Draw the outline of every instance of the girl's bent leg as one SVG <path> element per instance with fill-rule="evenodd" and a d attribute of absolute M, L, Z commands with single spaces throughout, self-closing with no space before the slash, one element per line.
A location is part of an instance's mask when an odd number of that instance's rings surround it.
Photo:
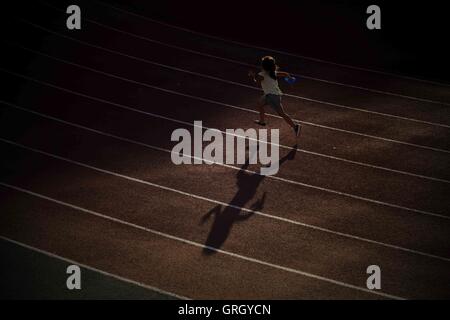
<path fill-rule="evenodd" d="M 292 119 L 283 111 L 284 112 L 280 112 L 280 116 L 288 123 L 288 125 L 295 129 L 295 125 L 296 126 Z"/>
<path fill-rule="evenodd" d="M 265 114 L 264 107 L 266 103 L 266 97 L 263 95 L 260 99 L 258 104 L 259 118 L 259 123 L 261 124 L 265 124 Z"/>
<path fill-rule="evenodd" d="M 258 106 L 259 112 L 259 120 L 261 123 L 265 123 L 265 116 L 264 105 L 260 105 Z"/>

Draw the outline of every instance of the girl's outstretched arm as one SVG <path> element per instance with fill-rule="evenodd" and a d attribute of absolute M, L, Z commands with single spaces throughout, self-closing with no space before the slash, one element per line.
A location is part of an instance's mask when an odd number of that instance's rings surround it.
<path fill-rule="evenodd" d="M 276 73 L 277 77 L 283 78 L 285 77 L 289 77 L 290 79 L 291 75 L 289 73 L 280 71 L 277 71 Z"/>
<path fill-rule="evenodd" d="M 253 82 L 257 83 L 261 81 L 262 81 L 263 77 L 261 75 L 257 74 L 252 70 L 248 72 L 248 76 L 253 80 Z"/>

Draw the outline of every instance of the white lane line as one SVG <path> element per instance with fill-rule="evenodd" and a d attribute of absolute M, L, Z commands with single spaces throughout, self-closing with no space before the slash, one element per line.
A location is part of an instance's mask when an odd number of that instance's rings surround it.
<path fill-rule="evenodd" d="M 86 98 L 111 105 L 128 110 L 154 117 L 166 120 L 191 126 L 193 126 L 193 123 L 191 123 L 152 113 L 109 101 L 84 94 L 29 77 L 1 68 L 0 71 L 1 71 L 50 87 L 66 92 Z M 118 76 L 114 75 L 94 69 L 41 53 L 41 55 L 60 62 L 71 65 L 97 73 L 128 82 L 164 92 L 204 102 L 216 104 L 221 106 L 234 107 L 234 106 L 212 100 L 186 94 L 154 86 Z M 319 153 L 302 149 L 295 149 L 299 152 L 316 156 L 344 162 L 366 167 L 414 177 L 429 180 L 446 183 L 450 183 L 449 180 L 408 172 L 370 164 L 356 161 L 334 156 Z M 291 147 L 284 145 L 269 143 L 269 144 L 278 146 L 285 149 L 291 149 Z M 221 131 L 222 133 L 229 134 L 228 132 Z M 204 126 L 207 130 L 209 128 Z"/>
<path fill-rule="evenodd" d="M 195 54 L 229 62 L 240 65 L 244 65 L 248 67 L 257 68 L 258 66 L 240 61 L 221 57 L 174 45 L 162 42 L 154 39 L 139 35 L 117 28 L 106 25 L 94 20 L 86 18 L 86 20 L 103 28 L 112 30 L 126 35 L 162 45 L 168 47 Z M 308 76 L 301 74 L 291 73 L 294 75 L 301 78 L 310 80 L 339 86 L 343 86 L 355 89 L 366 91 L 383 95 L 388 95 L 406 99 L 415 100 L 423 102 L 450 106 L 450 104 L 444 101 L 440 101 L 416 97 L 395 93 L 349 84 L 344 84 L 339 82 Z M 308 99 L 301 96 L 284 94 L 299 99 Z M 311 99 L 311 101 L 326 103 L 326 102 Z"/>
<path fill-rule="evenodd" d="M 142 19 L 174 29 L 180 30 L 185 32 L 220 41 L 230 43 L 249 48 L 253 48 L 267 52 L 272 52 L 293 57 L 312 61 L 356 70 L 380 74 L 399 78 L 441 86 L 450 87 L 450 84 L 441 82 L 417 78 L 373 69 L 342 64 L 325 60 L 301 55 L 254 45 L 223 38 L 200 32 L 163 22 L 120 8 L 113 6 L 102 1 L 96 1 L 102 5 L 124 13 L 142 18 Z M 310 78 L 319 81 L 324 81 L 343 86 L 351 86 L 349 84 L 325 80 L 318 78 Z M 401 95 L 391 92 L 379 91 L 379 93 L 390 95 Z M 369 91 L 374 90 L 369 88 L 354 86 L 357 88 Z M 403 96 L 403 97 L 416 100 L 421 98 L 409 96 Z M 440 101 L 430 100 L 440 104 Z"/>
<path fill-rule="evenodd" d="M 394 208 L 413 212 L 445 219 L 450 219 L 448 216 L 431 212 L 413 209 L 394 204 L 376 200 L 334 190 L 305 183 L 276 176 L 268 176 L 269 178 L 304 187 L 310 188 L 351 198 Z M 69 125 L 76 126 L 83 129 L 106 135 L 129 142 L 152 148 L 161 151 L 166 151 L 171 153 L 172 151 L 133 140 L 110 134 L 101 131 L 76 124 L 54 117 L 25 108 L 19 106 L 5 101 L 0 100 L 0 102 L 14 108 L 56 121 Z M 202 158 L 195 157 L 188 155 L 190 157 L 238 170 L 242 170 L 239 167 L 215 162 L 212 162 Z M 259 173 L 245 169 L 246 172 L 259 174 Z M 180 123 L 194 126 L 189 123 L 180 121 Z M 232 136 L 242 137 L 233 133 Z M 293 150 L 293 148 L 286 147 L 288 149 Z M 219 131 L 225 134 L 227 132 Z M 207 126 L 202 128 L 208 128 Z"/>
<path fill-rule="evenodd" d="M 92 215 L 98 217 L 137 229 L 157 235 L 166 238 L 194 246 L 200 248 L 206 248 L 213 251 L 239 259 L 270 267 L 276 269 L 322 281 L 336 285 L 380 296 L 391 299 L 404 300 L 405 298 L 389 294 L 376 290 L 371 290 L 361 287 L 325 277 L 299 270 L 271 263 L 221 249 L 219 249 L 179 237 L 168 234 L 123 220 L 106 215 L 68 203 L 25 189 L 5 183 L 0 181 L 0 185 L 12 189 L 40 198 Z"/>
<path fill-rule="evenodd" d="M 355 111 L 378 115 L 380 116 L 393 118 L 401 120 L 441 127 L 450 128 L 450 125 L 411 118 L 390 114 L 370 110 L 333 103 L 291 94 L 284 94 L 284 96 L 316 103 Z M 152 63 L 151 61 L 106 48 L 92 44 L 91 43 L 76 39 L 46 28 L 23 19 L 19 20 L 34 27 L 55 35 L 59 37 L 66 38 L 72 41 L 101 50 L 126 57 L 141 62 Z M 262 91 L 258 88 L 231 81 L 186 70 L 178 68 L 176 68 L 178 71 L 187 73 L 228 83 L 247 87 L 252 89 Z M 159 64 L 161 67 L 166 65 Z M 302 77 L 300 74 L 296 76 Z"/>
<path fill-rule="evenodd" d="M 99 269 L 71 259 L 38 248 L 10 238 L 5 236 L 0 235 L 0 239 L 14 244 L 19 246 L 39 253 L 55 259 L 61 260 L 70 264 L 74 264 L 84 268 L 103 275 L 109 277 L 134 285 L 156 292 L 160 294 L 167 295 L 178 299 L 185 300 L 191 300 L 190 298 L 169 292 L 149 285 L 126 278 L 121 276 L 104 271 Z M 0 184 L 6 187 L 33 195 L 37 196 L 37 195 L 16 187 L 9 185 L 0 182 Z"/>
<path fill-rule="evenodd" d="M 117 55 L 123 56 L 133 60 L 184 73 L 233 85 L 247 88 L 258 91 L 262 91 L 260 88 L 253 86 L 204 74 L 176 67 L 141 58 L 110 49 L 99 46 L 61 34 L 29 22 L 30 25 L 40 28 L 59 37 L 66 38 L 72 41 Z M 297 122 L 307 125 L 345 133 L 388 142 L 400 144 L 423 149 L 446 153 L 450 154 L 450 150 L 411 143 L 367 134 L 347 130 L 294 119 Z M 330 103 L 289 94 L 283 95 L 293 98 L 296 98 L 317 103 L 328 105 Z M 241 107 L 236 107 L 236 109 L 254 113 L 258 113 L 257 111 Z M 14 45 L 28 51 L 32 51 L 34 50 L 17 44 Z M 417 120 L 421 123 L 429 124 L 435 126 L 437 123 L 428 122 L 421 120 Z M 283 117 L 268 113 L 269 116 L 280 119 Z M 437 125 L 450 128 L 450 126 L 439 124 Z M 336 104 L 330 104 L 333 106 L 341 106 Z M 347 110 L 349 108 L 354 109 L 350 107 L 344 106 Z M 379 115 L 381 113 L 372 112 Z M 38 54 L 40 52 L 33 51 Z"/>
<path fill-rule="evenodd" d="M 141 179 L 128 176 L 82 163 L 77 161 L 66 158 L 33 148 L 6 139 L 0 138 L 0 141 L 20 148 L 47 156 L 96 171 L 114 176 L 142 184 L 158 188 L 185 196 L 219 205 L 262 216 L 271 219 L 303 227 L 314 230 L 331 234 L 338 236 L 389 248 L 444 261 L 450 263 L 450 258 L 448 258 L 398 246 L 377 241 L 358 236 L 304 223 L 298 221 L 253 210 L 201 196 L 193 194 L 176 189 L 153 183 Z M 72 124 L 65 121 L 60 122 L 93 132 L 127 142 L 132 143 L 152 149 L 167 152 L 162 148 L 156 147 L 140 142 L 136 142 L 132 140 L 75 124 Z M 225 167 L 237 170 L 241 169 L 228 165 L 222 165 Z M 248 173 L 255 174 L 259 173 L 249 170 L 242 170 Z M 186 157 L 196 158 L 195 157 L 186 155 Z"/>

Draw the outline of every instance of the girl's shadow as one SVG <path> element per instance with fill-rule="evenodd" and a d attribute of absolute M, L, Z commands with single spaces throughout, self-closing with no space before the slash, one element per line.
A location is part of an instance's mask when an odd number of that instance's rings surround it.
<path fill-rule="evenodd" d="M 211 230 L 207 238 L 203 252 L 205 254 L 211 254 L 216 252 L 216 249 L 220 249 L 223 244 L 229 235 L 232 227 L 235 222 L 245 221 L 252 216 L 255 212 L 263 209 L 266 197 L 266 191 L 261 198 L 251 205 L 250 211 L 246 211 L 240 210 L 254 197 L 261 182 L 264 180 L 265 176 L 257 173 L 250 173 L 246 171 L 249 165 L 247 161 L 237 173 L 237 184 L 238 190 L 227 206 L 222 211 L 222 205 L 218 205 L 205 214 L 202 218 L 200 224 L 205 223 L 210 217 L 214 215 L 214 221 L 212 225 Z M 279 167 L 288 160 L 293 160 L 296 154 L 297 146 L 295 144 L 290 152 L 279 161 Z"/>

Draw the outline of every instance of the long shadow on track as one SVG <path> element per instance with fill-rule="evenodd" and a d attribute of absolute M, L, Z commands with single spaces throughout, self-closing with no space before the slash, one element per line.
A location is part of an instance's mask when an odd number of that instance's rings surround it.
<path fill-rule="evenodd" d="M 215 219 L 212 225 L 211 230 L 207 238 L 203 252 L 205 254 L 212 254 L 224 244 L 229 234 L 234 223 L 244 221 L 251 217 L 255 211 L 260 211 L 263 209 L 266 197 L 266 193 L 263 194 L 262 198 L 256 201 L 250 208 L 252 212 L 241 213 L 242 210 L 236 208 L 244 208 L 247 203 L 253 199 L 260 184 L 264 180 L 265 176 L 257 173 L 249 173 L 246 171 L 249 165 L 248 160 L 237 173 L 237 181 L 238 191 L 223 211 L 221 205 L 216 206 L 205 214 L 202 218 L 200 224 L 205 223 L 213 214 Z M 279 160 L 279 167 L 288 160 L 293 160 L 296 154 L 297 144 L 292 147 L 291 151 Z"/>

